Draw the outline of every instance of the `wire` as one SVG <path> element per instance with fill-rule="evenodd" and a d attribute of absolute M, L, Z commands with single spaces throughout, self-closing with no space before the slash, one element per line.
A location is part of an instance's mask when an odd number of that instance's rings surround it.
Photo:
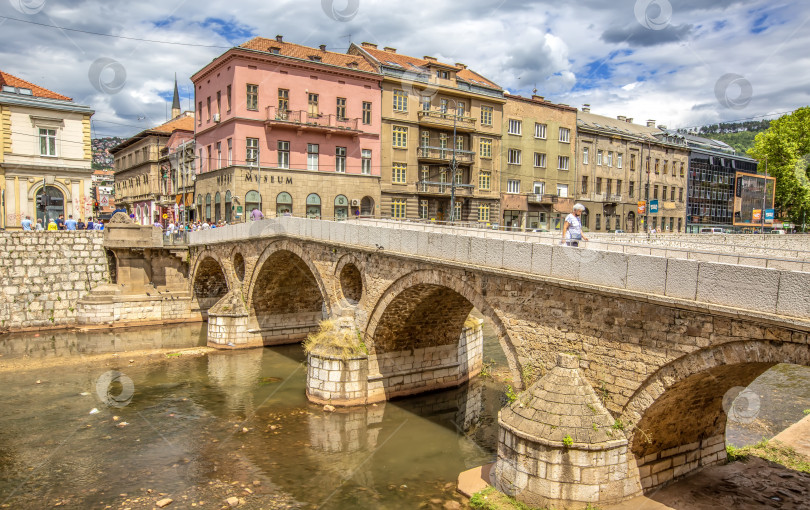
<path fill-rule="evenodd" d="M 107 34 L 89 31 L 42 23 L 0 15 L 0 19 L 4 19 L 50 28 L 86 34 L 120 39 L 152 43 L 184 46 L 212 48 L 220 48 L 229 49 L 234 46 L 211 45 L 166 41 Z"/>

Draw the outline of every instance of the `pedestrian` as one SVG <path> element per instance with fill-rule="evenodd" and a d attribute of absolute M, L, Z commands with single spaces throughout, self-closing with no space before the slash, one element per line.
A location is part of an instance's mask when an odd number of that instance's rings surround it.
<path fill-rule="evenodd" d="M 94 226 L 93 217 L 89 217 L 88 220 L 86 227 L 87 230 L 94 230 Z"/>
<path fill-rule="evenodd" d="M 571 246 L 578 247 L 581 240 L 589 240 L 582 234 L 581 213 L 585 210 L 585 206 L 579 203 L 578 203 L 573 206 L 573 211 L 565 219 L 562 231 L 562 240 L 561 244 L 565 244 Z"/>
<path fill-rule="evenodd" d="M 38 217 L 37 222 L 35 228 L 36 231 L 44 231 L 44 229 L 42 219 L 39 219 Z"/>
<path fill-rule="evenodd" d="M 259 210 L 259 209 L 255 208 L 251 211 L 251 219 L 255 221 L 263 219 L 264 217 L 263 213 Z"/>
<path fill-rule="evenodd" d="M 94 230 L 99 231 L 103 231 L 104 227 L 104 224 L 100 221 L 98 221 L 94 223 Z"/>
<path fill-rule="evenodd" d="M 62 214 L 61 213 L 55 221 L 58 230 L 64 230 L 65 228 L 65 224 L 64 215 Z"/>
<path fill-rule="evenodd" d="M 65 229 L 68 230 L 75 231 L 77 228 L 77 222 L 74 220 L 72 215 L 68 215 L 68 220 L 65 221 Z"/>
<path fill-rule="evenodd" d="M 31 231 L 32 229 L 32 223 L 30 217 L 31 216 L 26 215 L 24 219 L 21 222 L 22 229 L 25 231 Z"/>
<path fill-rule="evenodd" d="M 49 231 L 56 231 L 58 230 L 58 226 L 56 222 L 55 222 L 53 218 L 52 217 L 49 221 L 47 229 Z"/>
<path fill-rule="evenodd" d="M 81 217 L 77 223 L 76 229 L 79 230 L 85 230 L 86 226 Z"/>

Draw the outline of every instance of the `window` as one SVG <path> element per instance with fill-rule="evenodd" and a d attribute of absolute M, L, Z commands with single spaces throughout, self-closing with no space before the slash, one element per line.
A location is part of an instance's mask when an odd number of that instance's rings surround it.
<path fill-rule="evenodd" d="M 558 183 L 557 186 L 557 195 L 560 197 L 568 197 L 568 185 L 566 184 L 562 184 Z"/>
<path fill-rule="evenodd" d="M 601 228 L 601 214 L 596 214 L 595 223 L 595 230 L 600 230 Z"/>
<path fill-rule="evenodd" d="M 672 164 L 672 177 L 676 177 L 676 171 L 677 173 L 676 164 L 678 162 L 673 161 Z"/>
<path fill-rule="evenodd" d="M 613 152 L 611 151 L 609 151 L 607 155 L 607 161 L 606 166 L 610 168 L 613 164 Z"/>
<path fill-rule="evenodd" d="M 259 167 L 259 138 L 246 138 L 246 162 L 247 166 Z"/>
<path fill-rule="evenodd" d="M 440 111 L 442 114 L 446 114 L 448 110 L 449 103 L 448 99 L 440 99 Z"/>
<path fill-rule="evenodd" d="M 514 194 L 519 194 L 520 192 L 520 180 L 517 180 L 509 179 L 507 183 L 507 193 Z"/>
<path fill-rule="evenodd" d="M 621 169 L 622 167 L 622 163 L 623 155 L 621 154 L 617 154 L 617 165 L 616 163 L 617 168 Z"/>
<path fill-rule="evenodd" d="M 346 173 L 346 159 L 347 147 L 336 147 L 335 171 L 339 173 Z"/>
<path fill-rule="evenodd" d="M 659 159 L 655 159 L 655 168 L 654 166 L 655 173 L 656 175 L 660 174 L 660 170 L 659 165 L 660 165 L 660 161 Z"/>
<path fill-rule="evenodd" d="M 45 156 L 57 156 L 56 149 L 56 129 L 39 128 L 40 150 L 40 155 Z"/>
<path fill-rule="evenodd" d="M 216 96 L 216 106 L 217 114 L 221 114 L 221 91 L 217 91 Z"/>
<path fill-rule="evenodd" d="M 482 138 L 480 141 L 480 156 L 483 158 L 492 158 L 492 149 L 493 143 L 492 139 Z"/>
<path fill-rule="evenodd" d="M 533 183 L 533 193 L 539 195 L 541 195 L 545 193 L 545 183 L 541 181 L 537 181 Z"/>
<path fill-rule="evenodd" d="M 311 117 L 316 117 L 316 118 L 320 116 L 319 111 L 319 95 L 312 93 L 308 93 L 308 115 Z"/>
<path fill-rule="evenodd" d="M 636 169 L 636 156 L 635 154 L 631 154 L 630 157 L 630 169 L 631 171 L 635 171 Z"/>
<path fill-rule="evenodd" d="M 426 200 L 421 200 L 419 204 L 419 218 L 422 219 L 427 219 L 428 217 L 428 201 Z"/>
<path fill-rule="evenodd" d="M 491 173 L 489 172 L 481 171 L 479 175 L 479 189 L 487 191 L 491 189 Z"/>
<path fill-rule="evenodd" d="M 457 101 L 457 110 L 456 115 L 459 116 L 464 116 L 466 111 L 465 103 L 461 101 Z M 454 216 L 457 218 L 460 216 Z"/>
<path fill-rule="evenodd" d="M 478 209 L 478 222 L 486 222 L 490 221 L 490 204 L 479 204 Z"/>
<path fill-rule="evenodd" d="M 654 185 L 653 190 L 653 199 L 658 199 L 659 186 L 658 185 Z"/>
<path fill-rule="evenodd" d="M 317 171 L 319 168 L 319 144 L 307 144 L 307 169 Z"/>
<path fill-rule="evenodd" d="M 682 177 L 683 178 L 685 174 L 684 165 L 684 164 L 682 161 L 680 164 L 680 177 Z"/>
<path fill-rule="evenodd" d="M 484 125 L 491 126 L 493 121 L 493 107 L 489 106 L 481 106 L 481 124 Z"/>
<path fill-rule="evenodd" d="M 631 180 L 629 183 L 628 193 L 630 198 L 633 198 L 634 196 L 634 181 Z"/>
<path fill-rule="evenodd" d="M 538 168 L 546 168 L 546 154 L 544 153 L 534 153 L 534 166 Z"/>
<path fill-rule="evenodd" d="M 561 127 L 560 129 L 559 127 L 559 141 L 562 142 L 566 143 L 570 142 L 570 129 Z"/>
<path fill-rule="evenodd" d="M 203 108 L 202 107 L 202 101 L 199 101 L 198 104 L 197 117 L 198 121 L 198 125 L 201 125 L 202 121 L 202 112 Z"/>
<path fill-rule="evenodd" d="M 678 200 L 679 202 L 683 202 L 683 188 L 679 188 L 678 196 Z"/>
<path fill-rule="evenodd" d="M 589 164 L 589 151 L 588 147 L 584 147 L 583 150 L 582 159 L 582 163 L 585 164 Z"/>
<path fill-rule="evenodd" d="M 430 133 L 427 131 L 422 131 L 421 136 L 421 147 L 428 147 L 430 144 Z"/>
<path fill-rule="evenodd" d="M 407 136 L 408 128 L 403 126 L 393 126 L 393 147 L 398 148 L 407 148 Z"/>
<path fill-rule="evenodd" d="M 232 91 L 232 87 L 229 83 L 226 88 L 226 101 L 227 111 L 230 112 L 231 110 L 232 96 L 231 89 Z M 226 217 L 228 216 L 226 210 Z"/>
<path fill-rule="evenodd" d="M 600 166 L 603 164 L 603 151 L 601 150 L 597 150 L 597 159 L 596 163 L 599 167 Z"/>
<path fill-rule="evenodd" d="M 246 108 L 249 110 L 258 111 L 258 85 L 252 84 L 246 84 Z"/>
<path fill-rule="evenodd" d="M 278 155 L 278 168 L 289 168 L 290 158 L 290 141 L 277 141 Z"/>
<path fill-rule="evenodd" d="M 464 149 L 464 140 L 463 136 L 459 135 L 456 138 L 456 142 L 455 146 L 456 150 L 461 151 L 465 150 Z"/>
<path fill-rule="evenodd" d="M 421 107 L 423 111 L 429 111 L 431 108 L 431 97 L 429 96 L 422 96 L 421 99 Z"/>
<path fill-rule="evenodd" d="M 441 70 L 437 70 L 437 78 L 444 79 L 448 79 L 449 77 L 449 72 L 447 71 Z"/>
<path fill-rule="evenodd" d="M 597 177 L 596 179 L 595 192 L 597 194 L 601 194 L 602 192 L 602 179 L 601 177 Z"/>
<path fill-rule="evenodd" d="M 394 90 L 393 99 L 393 109 L 396 111 L 407 112 L 407 95 L 405 91 L 401 90 Z"/>
<path fill-rule="evenodd" d="M 207 97 L 206 102 L 207 120 L 210 121 L 211 119 L 211 96 Z"/>
<path fill-rule="evenodd" d="M 607 179 L 606 182 L 606 195 L 611 195 L 612 193 L 612 188 L 613 180 L 611 179 Z"/>
<path fill-rule="evenodd" d="M 362 102 L 362 120 L 363 124 L 370 125 L 372 122 L 372 102 Z"/>
<path fill-rule="evenodd" d="M 616 183 L 616 193 L 617 195 L 621 195 L 622 191 L 622 180 L 617 180 Z"/>
<path fill-rule="evenodd" d="M 228 138 L 227 141 L 227 163 L 229 167 L 233 164 L 232 153 L 233 155 L 232 139 L 233 138 Z"/>
<path fill-rule="evenodd" d="M 669 162 L 665 160 L 663 163 L 663 175 L 666 176 L 668 172 L 668 166 Z"/>
<path fill-rule="evenodd" d="M 406 216 L 406 199 L 393 199 L 391 207 L 391 217 L 395 219 L 404 219 Z"/>
<path fill-rule="evenodd" d="M 456 201 L 454 205 L 453 215 L 453 219 L 456 221 L 460 220 L 462 216 L 462 202 L 460 201 Z"/>
<path fill-rule="evenodd" d="M 522 133 L 522 121 L 515 119 L 509 119 L 508 124 L 508 134 L 521 135 Z"/>
<path fill-rule="evenodd" d="M 535 123 L 535 138 L 542 139 L 546 139 L 547 126 L 548 125 L 539 123 Z"/>
<path fill-rule="evenodd" d="M 289 109 L 289 89 L 278 89 L 278 107 L 277 118 L 284 120 L 287 116 Z"/>
<path fill-rule="evenodd" d="M 664 200 L 664 202 L 667 198 L 667 186 L 663 186 L 662 189 L 662 200 Z"/>
<path fill-rule="evenodd" d="M 507 158 L 507 162 L 510 164 L 521 164 L 521 151 L 517 149 L 508 149 Z"/>
<path fill-rule="evenodd" d="M 670 201 L 674 202 L 675 200 L 675 196 L 676 188 L 673 186 L 672 185 L 670 192 Z"/>
<path fill-rule="evenodd" d="M 371 175 L 371 165 L 372 151 L 364 148 L 361 152 L 361 173 L 364 175 Z"/>
<path fill-rule="evenodd" d="M 221 142 L 217 142 L 216 144 L 217 160 L 217 169 L 223 168 L 222 167 L 222 151 Z"/>
<path fill-rule="evenodd" d="M 567 156 L 558 156 L 558 170 L 569 170 L 569 157 Z"/>
<path fill-rule="evenodd" d="M 346 98 L 342 98 L 338 97 L 336 100 L 336 115 L 339 120 L 346 120 Z"/>
<path fill-rule="evenodd" d="M 406 173 L 407 165 L 403 163 L 394 163 L 392 170 L 392 183 L 399 184 L 406 184 Z"/>

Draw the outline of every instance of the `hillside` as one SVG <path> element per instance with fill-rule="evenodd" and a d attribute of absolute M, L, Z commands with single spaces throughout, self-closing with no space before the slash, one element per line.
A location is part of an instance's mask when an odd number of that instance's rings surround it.
<path fill-rule="evenodd" d="M 113 157 L 110 155 L 109 150 L 125 140 L 124 138 L 116 137 L 105 137 L 103 138 L 96 138 L 92 139 L 92 150 L 93 154 L 92 165 L 92 169 L 110 170 L 113 166 Z"/>
<path fill-rule="evenodd" d="M 754 140 L 757 133 L 767 130 L 770 126 L 771 120 L 762 120 L 758 121 L 749 121 L 729 123 L 723 123 L 704 126 L 695 129 L 683 130 L 678 130 L 679 132 L 695 134 L 706 138 L 718 140 L 726 143 L 735 149 L 738 153 L 745 154 L 754 146 Z"/>

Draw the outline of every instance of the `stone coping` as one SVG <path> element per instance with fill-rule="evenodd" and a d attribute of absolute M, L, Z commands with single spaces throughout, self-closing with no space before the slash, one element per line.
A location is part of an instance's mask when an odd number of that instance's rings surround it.
<path fill-rule="evenodd" d="M 333 361 L 338 361 L 345 362 L 359 360 L 364 360 L 368 359 L 368 355 L 364 354 L 351 356 L 347 357 L 343 357 L 327 354 L 316 352 L 311 352 L 306 354 L 309 356 L 316 357 L 322 359 Z"/>
<path fill-rule="evenodd" d="M 555 448 L 586 451 L 602 451 L 608 449 L 613 449 L 623 447 L 628 445 L 628 441 L 626 438 L 591 444 L 576 442 L 569 446 L 565 445 L 562 441 L 554 441 L 545 439 L 529 433 L 524 432 L 504 422 L 501 417 L 501 412 L 498 413 L 498 421 L 499 427 L 505 429 L 515 436 L 525 440 Z"/>

